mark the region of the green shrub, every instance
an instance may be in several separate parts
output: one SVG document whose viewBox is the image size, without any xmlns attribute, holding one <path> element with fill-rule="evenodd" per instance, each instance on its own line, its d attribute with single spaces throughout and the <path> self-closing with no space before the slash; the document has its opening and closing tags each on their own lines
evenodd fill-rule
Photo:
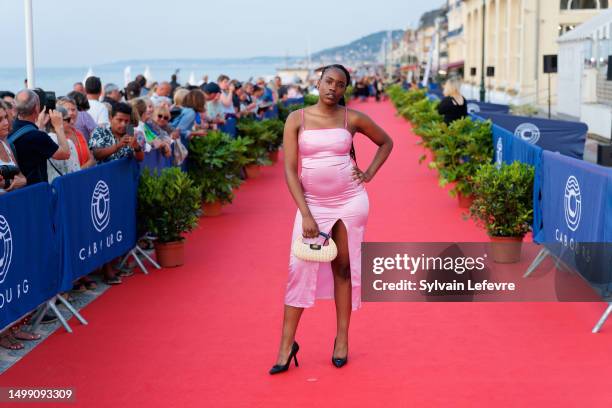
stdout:
<svg viewBox="0 0 612 408">
<path fill-rule="evenodd" d="M 307 106 L 316 105 L 314 104 L 318 103 L 319 98 L 318 95 L 310 94 L 308 94 L 304 96 L 304 105 Z"/>
<path fill-rule="evenodd" d="M 268 157 L 268 152 L 275 150 L 274 146 L 278 143 L 278 136 L 274 129 L 263 123 L 268 120 L 258 121 L 250 119 L 241 119 L 238 123 L 237 127 L 238 133 L 238 137 L 242 139 L 247 146 L 246 159 L 245 165 L 251 164 L 264 165 L 269 165 L 271 162 Z"/>
<path fill-rule="evenodd" d="M 475 198 L 470 208 L 471 217 L 480 225 L 484 226 L 490 236 L 503 237 L 523 237 L 530 229 L 533 219 L 533 201 L 532 194 L 534 178 L 534 167 L 516 161 L 509 165 L 503 163 L 499 169 L 493 164 L 482 164 L 473 177 L 473 190 Z"/>
<path fill-rule="evenodd" d="M 466 196 L 472 194 L 472 179 L 480 165 L 491 162 L 493 153 L 491 126 L 491 121 L 473 121 L 469 116 L 452 122 L 448 127 L 442 125 L 440 134 L 437 138 L 435 147 L 436 161 L 430 165 L 438 169 L 440 178 L 440 186 L 444 187 L 448 183 L 456 183 L 450 191 L 451 197 L 459 193 Z"/>
<path fill-rule="evenodd" d="M 263 128 L 270 132 L 275 136 L 273 141 L 268 145 L 268 151 L 275 151 L 279 149 L 282 144 L 284 131 L 284 121 L 277 119 L 268 119 L 261 122 Z"/>
<path fill-rule="evenodd" d="M 147 168 L 141 175 L 138 191 L 138 208 L 137 212 L 141 230 L 150 232 L 162 243 L 179 241 L 183 239 L 182 234 L 193 230 L 198 224 L 198 218 L 201 212 L 201 190 L 186 173 L 182 172 L 179 167 L 165 168 L 159 175 L 151 174 Z"/>
<path fill-rule="evenodd" d="M 202 200 L 207 203 L 218 201 L 222 203 L 230 203 L 233 199 L 233 188 L 238 187 L 242 182 L 239 176 L 240 169 L 245 165 L 248 146 L 245 140 L 233 139 L 227 134 L 217 131 L 211 131 L 206 136 L 192 139 L 189 146 L 189 164 L 188 171 L 193 180 L 202 188 Z"/>
</svg>

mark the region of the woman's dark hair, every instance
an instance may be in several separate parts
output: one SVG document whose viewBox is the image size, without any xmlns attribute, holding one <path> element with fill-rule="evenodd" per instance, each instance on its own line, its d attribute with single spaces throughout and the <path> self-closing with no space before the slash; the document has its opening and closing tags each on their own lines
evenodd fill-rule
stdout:
<svg viewBox="0 0 612 408">
<path fill-rule="evenodd" d="M 86 111 L 90 109 L 90 105 L 89 105 L 87 97 L 82 93 L 77 91 L 72 91 L 66 95 L 68 96 L 68 97 L 73 99 L 75 101 L 76 105 L 78 111 Z"/>
<path fill-rule="evenodd" d="M 125 93 L 126 99 L 130 100 L 140 97 L 141 87 L 139 83 L 135 81 L 130 81 L 125 88 Z"/>
<path fill-rule="evenodd" d="M 193 108 L 196 112 L 203 112 L 205 103 L 204 93 L 199 89 L 194 89 L 188 92 L 183 101 L 183 107 Z"/>
<path fill-rule="evenodd" d="M 323 68 L 320 79 L 322 79 L 324 75 L 325 72 L 330 69 L 337 69 L 341 71 L 345 74 L 346 80 L 346 87 L 348 87 L 351 83 L 351 77 L 349 72 L 343 65 L 339 64 L 331 64 L 333 65 L 328 65 Z M 346 104 L 344 96 L 342 96 L 339 101 L 340 106 L 345 106 Z"/>
<path fill-rule="evenodd" d="M 146 79 L 143 74 L 138 74 L 140 75 L 137 75 L 134 81 L 139 84 L 141 88 L 144 88 L 146 84 Z"/>
<path fill-rule="evenodd" d="M 325 66 L 322 70 L 320 79 L 322 79 L 326 71 L 330 69 L 337 69 L 341 71 L 345 74 L 346 80 L 346 86 L 348 87 L 351 83 L 351 79 L 349 71 L 341 64 L 334 64 Z M 356 155 L 353 143 L 351 145 L 350 155 L 356 163 Z M 342 96 L 339 101 L 339 105 L 346 106 L 346 102 L 344 96 Z"/>
</svg>

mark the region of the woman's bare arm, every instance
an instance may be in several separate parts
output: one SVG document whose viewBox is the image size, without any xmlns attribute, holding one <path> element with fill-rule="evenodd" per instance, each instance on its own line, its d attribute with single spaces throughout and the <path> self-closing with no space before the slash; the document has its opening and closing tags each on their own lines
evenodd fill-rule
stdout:
<svg viewBox="0 0 612 408">
<path fill-rule="evenodd" d="M 319 231 L 315 221 L 306 202 L 302 186 L 298 176 L 298 134 L 300 126 L 300 115 L 299 111 L 295 111 L 290 114 L 285 123 L 283 139 L 284 165 L 285 179 L 291 194 L 303 218 L 303 236 L 311 238 L 317 236 Z"/>
<path fill-rule="evenodd" d="M 357 172 L 357 178 L 361 179 L 361 181 L 370 181 L 378 171 L 379 169 L 386 160 L 391 152 L 393 147 L 393 142 L 389 135 L 381 128 L 368 116 L 360 112 L 351 110 L 350 120 L 356 131 L 362 133 L 375 143 L 378 147 L 377 151 L 369 167 L 363 172 Z"/>
</svg>

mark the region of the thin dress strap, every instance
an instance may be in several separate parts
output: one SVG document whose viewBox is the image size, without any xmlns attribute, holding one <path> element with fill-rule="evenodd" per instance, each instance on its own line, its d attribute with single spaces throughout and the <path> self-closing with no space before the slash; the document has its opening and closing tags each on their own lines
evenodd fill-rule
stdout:
<svg viewBox="0 0 612 408">
<path fill-rule="evenodd" d="M 301 111 L 301 129 L 302 131 L 306 130 L 304 128 L 304 108 L 303 108 L 299 111 Z"/>
<path fill-rule="evenodd" d="M 345 115 L 344 128 L 347 129 L 348 125 L 348 107 L 345 106 Z"/>
</svg>

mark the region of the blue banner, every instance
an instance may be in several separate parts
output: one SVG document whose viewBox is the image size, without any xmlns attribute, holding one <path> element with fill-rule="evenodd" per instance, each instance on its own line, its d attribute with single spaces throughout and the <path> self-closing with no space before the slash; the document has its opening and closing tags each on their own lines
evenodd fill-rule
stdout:
<svg viewBox="0 0 612 408">
<path fill-rule="evenodd" d="M 493 161 L 498 168 L 503 164 L 501 163 L 512 164 L 515 160 L 535 167 L 536 175 L 534 179 L 533 199 L 534 207 L 532 228 L 533 232 L 534 242 L 539 242 L 536 237 L 541 229 L 541 207 L 539 204 L 541 199 L 540 192 L 540 183 L 541 179 L 537 176 L 541 168 L 541 163 L 543 151 L 540 147 L 530 144 L 516 137 L 507 130 L 493 123 L 492 128 L 492 139 L 494 151 L 493 157 Z M 473 120 L 486 120 L 482 117 L 472 113 L 470 115 Z"/>
<path fill-rule="evenodd" d="M 602 283 L 609 284 L 612 280 L 612 207 L 612 170 L 590 163 L 566 157 L 557 153 L 543 151 L 541 165 L 536 174 L 539 179 L 541 199 L 537 204 L 541 207 L 541 229 L 537 233 L 537 242 L 541 242 L 562 261 L 576 270 L 591 283 Z"/>
<path fill-rule="evenodd" d="M 514 161 L 512 157 L 512 146 L 514 137 L 511 133 L 500 127 L 494 124 L 493 123 L 492 129 L 492 133 L 494 153 L 494 161 L 499 168 L 502 163 L 510 164 Z M 476 118 L 482 119 L 476 116 L 472 116 Z"/>
<path fill-rule="evenodd" d="M 543 149 L 537 146 L 528 143 L 516 137 L 513 137 L 510 150 L 509 157 L 509 163 L 516 161 L 518 161 L 534 166 L 536 166 L 541 159 Z"/>
<path fill-rule="evenodd" d="M 12 323 L 58 293 L 60 280 L 60 271 L 58 263 L 58 246 L 52 232 L 52 199 L 50 186 L 46 183 L 40 183 L 6 194 L 0 195 L 0 329 Z"/>
<path fill-rule="evenodd" d="M 468 100 L 468 113 L 474 113 L 479 114 L 480 112 L 485 113 L 500 113 L 507 114 L 509 111 L 509 106 L 507 105 L 490 103 L 482 102 L 475 100 Z"/>
<path fill-rule="evenodd" d="M 173 160 L 172 156 L 166 158 L 159 149 L 154 149 L 149 152 L 145 153 L 143 161 L 139 163 L 140 171 L 142 171 L 146 168 L 152 172 L 150 173 L 155 173 L 159 174 L 164 168 L 173 167 Z M 172 149 L 174 149 L 174 145 L 172 145 Z"/>
<path fill-rule="evenodd" d="M 126 253 L 134 247 L 136 242 L 136 213 L 138 178 L 138 165 L 134 160 L 122 159 L 56 178 L 53 184 L 58 196 L 58 240 L 61 244 L 61 267 L 63 271 L 61 290 L 69 290 L 74 280 L 87 274 L 108 262 Z"/>
<path fill-rule="evenodd" d="M 237 125 L 238 121 L 237 118 L 232 116 L 233 117 L 230 117 L 226 118 L 225 123 L 219 127 L 219 130 L 224 133 L 229 134 L 232 138 L 236 138 L 237 136 Z"/>
<path fill-rule="evenodd" d="M 542 161 L 540 174 L 541 182 L 543 228 L 541 242 L 567 242 L 568 244 L 582 242 L 612 242 L 612 170 L 591 163 L 569 158 L 559 154 L 545 151 L 542 156 Z"/>
<path fill-rule="evenodd" d="M 482 112 L 477 114 L 485 119 L 490 119 L 497 125 L 511 132 L 518 138 L 528 143 L 541 147 L 542 149 L 560 153 L 567 156 L 582 159 L 586 135 L 588 128 L 586 124 L 579 122 L 564 121 L 530 117 L 509 115 L 486 112 Z"/>
<path fill-rule="evenodd" d="M 437 98 L 437 99 L 441 99 L 444 98 L 443 90 L 436 86 L 434 87 L 430 86 L 433 84 L 430 84 L 428 92 L 428 96 L 430 95 Z"/>
<path fill-rule="evenodd" d="M 293 105 L 297 105 L 305 103 L 304 102 L 304 97 L 300 97 L 298 98 L 289 98 L 284 101 L 283 100 L 283 105 L 286 107 Z"/>
<path fill-rule="evenodd" d="M 263 115 L 263 119 L 277 119 L 278 117 L 278 107 L 277 105 L 273 105 L 271 108 L 271 109 L 266 110 Z"/>
<path fill-rule="evenodd" d="M 529 144 L 517 137 L 507 130 L 493 123 L 492 128 L 492 139 L 494 150 L 493 162 L 500 166 L 502 162 L 508 164 L 518 161 L 534 166 L 538 166 L 542 153 L 543 149 L 538 146 Z M 472 120 L 485 120 L 484 115 L 470 114 Z"/>
</svg>

